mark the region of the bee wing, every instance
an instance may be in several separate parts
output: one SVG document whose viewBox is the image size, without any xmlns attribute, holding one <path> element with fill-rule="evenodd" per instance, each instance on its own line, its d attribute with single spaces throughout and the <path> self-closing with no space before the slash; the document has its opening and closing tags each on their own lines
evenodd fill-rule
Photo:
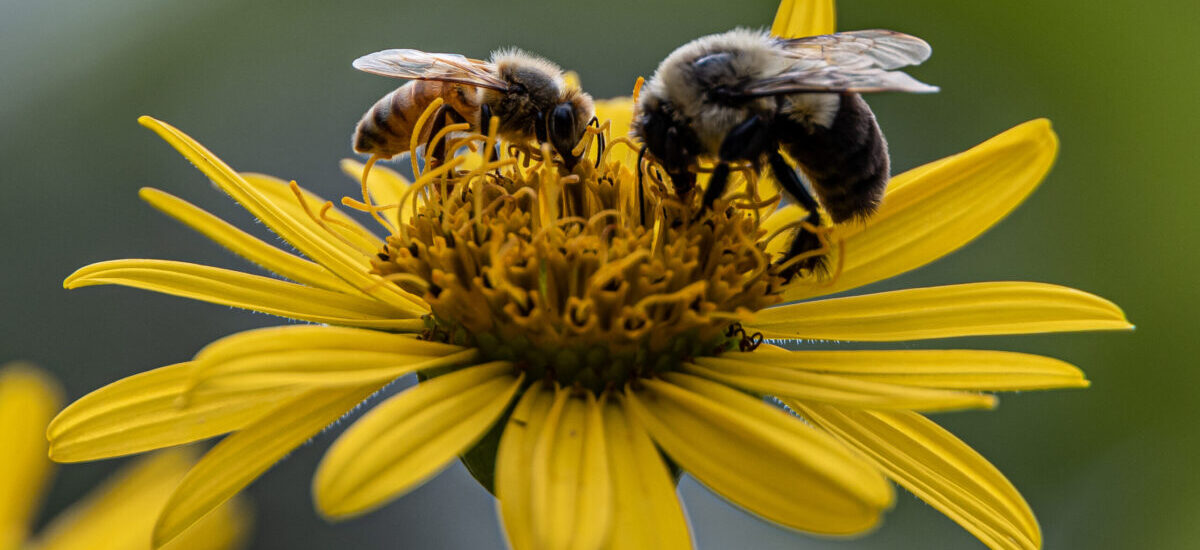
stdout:
<svg viewBox="0 0 1200 550">
<path fill-rule="evenodd" d="M 918 93 L 937 92 L 937 87 L 925 84 L 902 72 L 893 69 L 921 63 L 931 55 L 931 47 L 919 38 L 894 31 L 880 30 L 865 30 L 779 41 L 785 56 L 791 58 L 791 64 L 778 75 L 760 79 L 747 85 L 743 91 L 744 95 L 757 96 L 802 92 L 871 92 L 894 91 Z"/>
<path fill-rule="evenodd" d="M 890 30 L 875 29 L 839 33 L 779 41 L 785 54 L 798 60 L 820 63 L 830 66 L 857 67 L 873 67 L 889 70 L 922 63 L 930 57 L 932 50 L 928 43 L 917 37 Z"/>
<path fill-rule="evenodd" d="M 507 83 L 495 75 L 495 66 L 488 62 L 469 58 L 456 54 L 431 53 L 410 49 L 388 49 L 363 56 L 353 61 L 353 67 L 359 70 L 378 75 L 397 78 L 451 82 L 504 91 L 508 88 Z"/>
<path fill-rule="evenodd" d="M 779 75 L 758 80 L 745 87 L 739 95 L 752 97 L 809 92 L 844 92 L 867 93 L 893 91 L 915 93 L 930 93 L 939 91 L 938 87 L 923 83 L 901 71 L 888 71 L 876 68 L 859 69 L 826 68 L 787 71 Z"/>
</svg>

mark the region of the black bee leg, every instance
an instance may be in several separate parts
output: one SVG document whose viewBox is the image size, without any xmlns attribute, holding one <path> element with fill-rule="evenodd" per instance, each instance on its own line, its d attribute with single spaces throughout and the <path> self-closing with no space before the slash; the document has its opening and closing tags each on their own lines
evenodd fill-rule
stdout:
<svg viewBox="0 0 1200 550">
<path fill-rule="evenodd" d="M 480 106 L 479 122 L 480 126 L 478 131 L 482 134 L 486 136 L 490 129 L 490 124 L 493 117 L 490 107 L 485 103 Z M 497 139 L 497 143 L 494 144 L 491 159 L 492 161 L 499 159 L 500 155 L 500 147 Z"/>
<path fill-rule="evenodd" d="M 729 165 L 723 159 L 715 166 L 711 175 L 703 197 L 702 204 L 705 210 L 711 209 L 714 202 L 723 194 L 728 182 L 730 171 Z"/>
<path fill-rule="evenodd" d="M 444 158 L 445 140 L 435 144 L 431 141 L 446 125 L 447 112 L 454 112 L 443 104 L 434 114 L 429 129 L 428 139 L 425 144 L 425 149 L 429 154 L 429 161 L 432 166 L 440 165 L 440 159 Z"/>
<path fill-rule="evenodd" d="M 756 114 L 732 129 L 723 139 L 719 152 L 719 161 L 714 169 L 702 202 L 705 209 L 710 208 L 715 201 L 722 196 L 728 183 L 729 169 L 727 163 L 740 160 L 756 160 L 771 143 L 770 129 L 765 121 Z"/>
<path fill-rule="evenodd" d="M 767 154 L 768 162 L 776 179 L 787 193 L 797 201 L 809 214 L 803 221 L 815 228 L 820 227 L 822 223 L 817 202 L 797 174 L 794 168 L 787 163 L 776 149 Z M 823 242 L 817 234 L 802 226 L 797 232 L 783 261 L 808 253 L 819 250 L 825 246 Z M 793 264 L 783 274 L 785 278 L 789 279 L 802 269 L 817 271 L 826 271 L 827 256 L 814 254 Z"/>
<path fill-rule="evenodd" d="M 599 169 L 606 146 L 605 138 L 603 132 L 601 132 L 596 134 L 597 143 L 595 167 Z M 597 117 L 594 115 L 588 125 L 593 125 L 598 129 L 600 129 L 600 124 Z"/>
<path fill-rule="evenodd" d="M 535 136 L 539 144 L 539 149 L 541 144 L 548 142 L 547 120 L 546 119 L 545 113 L 539 110 L 536 114 L 535 131 Z"/>
<path fill-rule="evenodd" d="M 435 128 L 435 133 L 443 128 L 447 123 L 452 124 L 464 123 L 468 122 L 462 115 L 452 108 L 443 107 L 444 111 L 443 124 L 439 127 Z M 442 159 L 446 157 L 447 138 L 433 144 L 434 148 L 431 158 Z"/>
<path fill-rule="evenodd" d="M 486 135 L 490 128 L 490 122 L 492 118 L 492 113 L 490 107 L 484 102 L 480 107 L 479 130 L 480 133 Z"/>
<path fill-rule="evenodd" d="M 579 140 L 575 128 L 575 114 L 574 107 L 569 103 L 561 103 L 554 108 L 547 122 L 547 131 L 552 145 L 561 157 L 567 170 L 572 170 L 579 159 L 573 155 L 573 150 Z"/>
</svg>

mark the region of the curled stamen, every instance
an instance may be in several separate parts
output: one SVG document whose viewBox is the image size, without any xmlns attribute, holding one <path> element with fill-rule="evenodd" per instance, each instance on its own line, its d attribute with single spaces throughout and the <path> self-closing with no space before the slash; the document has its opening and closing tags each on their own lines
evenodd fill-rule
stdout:
<svg viewBox="0 0 1200 550">
<path fill-rule="evenodd" d="M 423 155 L 426 166 L 429 166 L 437 160 L 433 155 L 431 149 L 435 148 L 435 144 L 443 142 L 447 135 L 453 132 L 465 131 L 470 129 L 470 124 L 466 123 L 458 123 L 445 126 L 434 135 L 428 143 Z"/>
<path fill-rule="evenodd" d="M 735 202 L 731 200 L 729 204 L 735 208 L 746 210 L 759 210 L 773 207 L 782 200 L 782 195 L 778 193 L 770 197 L 753 202 Z M 753 201 L 753 196 L 749 198 Z M 740 198 L 736 196 L 732 198 Z"/>
<path fill-rule="evenodd" d="M 501 143 L 494 118 L 486 134 L 474 131 L 456 139 L 449 125 L 433 130 L 431 143 L 453 142 L 441 167 L 428 164 L 393 206 L 407 216 L 371 265 L 381 281 L 424 296 L 431 310 L 429 338 L 442 338 L 469 346 L 476 337 L 496 354 L 523 366 L 536 378 L 552 377 L 565 385 L 594 393 L 669 371 L 699 349 L 733 350 L 755 346 L 761 339 L 743 332 L 736 338 L 723 336 L 727 325 L 752 320 L 752 312 L 779 302 L 778 275 L 759 236 L 758 209 L 778 203 L 778 194 L 763 201 L 755 174 L 747 171 L 731 191 L 737 194 L 714 209 L 701 209 L 701 193 L 678 195 L 660 164 L 626 136 L 610 139 L 613 124 L 592 120 L 567 156 L 590 159 L 595 147 L 596 166 L 580 162 L 567 171 L 551 147 L 533 148 L 533 143 Z M 587 376 L 577 375 L 574 366 L 589 352 Z M 359 206 L 380 211 L 385 207 L 368 200 Z M 750 163 L 734 163 L 733 170 L 750 170 Z M 477 157 L 462 144 L 477 145 Z M 641 153 L 636 166 L 628 152 Z M 667 349 L 660 342 L 677 342 Z"/>
<path fill-rule="evenodd" d="M 398 201 L 399 208 L 403 208 L 410 197 L 432 183 L 436 177 L 448 172 L 456 168 L 467 160 L 466 157 L 456 156 L 438 167 L 421 174 L 419 178 L 408 187 Z M 402 238 L 407 238 L 407 231 L 405 225 L 401 223 L 400 232 Z M 413 217 L 417 216 L 417 204 L 414 199 L 412 210 Z"/>
<path fill-rule="evenodd" d="M 318 214 L 321 221 L 340 227 L 368 243 L 374 240 L 375 236 L 368 233 L 363 228 L 339 219 L 333 218 L 329 216 L 329 212 L 335 205 L 331 202 L 327 201 L 322 207 Z M 351 245 L 361 249 L 362 245 Z M 349 244 L 348 240 L 343 241 Z"/>
<path fill-rule="evenodd" d="M 362 212 L 368 212 L 372 210 L 376 212 L 384 212 L 399 208 L 399 203 L 394 203 L 383 205 L 369 205 L 351 197 L 343 197 L 341 200 L 342 205 Z"/>
<path fill-rule="evenodd" d="M 351 248 L 357 250 L 362 251 L 361 247 L 353 243 L 343 235 L 326 225 L 324 214 L 327 209 L 332 206 L 332 203 L 327 202 L 323 208 L 320 215 L 314 214 L 304 196 L 303 191 L 294 180 L 289 183 L 289 188 L 296 198 L 302 209 L 311 220 L 331 235 Z"/>
<path fill-rule="evenodd" d="M 420 135 L 425 130 L 425 125 L 432 116 L 437 112 L 444 102 L 443 98 L 437 97 L 426 107 L 413 126 L 410 141 L 410 158 L 414 177 L 420 177 L 421 173 L 416 152 L 420 141 Z"/>
<path fill-rule="evenodd" d="M 362 203 L 373 218 L 390 233 L 394 233 L 395 229 L 390 222 L 386 220 L 378 214 L 379 211 L 373 203 L 373 199 L 370 195 L 367 182 L 370 171 L 381 157 L 377 153 L 373 153 L 363 167 L 360 183 L 362 199 Z"/>
</svg>

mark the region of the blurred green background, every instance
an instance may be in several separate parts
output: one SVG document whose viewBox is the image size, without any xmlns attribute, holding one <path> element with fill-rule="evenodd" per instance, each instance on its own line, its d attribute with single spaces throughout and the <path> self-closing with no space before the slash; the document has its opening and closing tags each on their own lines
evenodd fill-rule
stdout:
<svg viewBox="0 0 1200 550">
<path fill-rule="evenodd" d="M 59 375 L 71 399 L 125 375 L 187 359 L 205 343 L 234 331 L 278 323 L 274 318 L 123 288 L 61 289 L 61 280 L 76 268 L 98 260 L 132 257 L 168 258 L 243 269 L 239 260 L 140 203 L 135 190 L 149 184 L 182 196 L 248 228 L 256 224 L 134 119 L 143 113 L 157 116 L 195 136 L 236 168 L 294 178 L 328 198 L 357 193 L 337 168 L 359 114 L 397 83 L 354 71 L 349 62 L 360 54 L 394 46 L 485 56 L 495 46 L 517 45 L 542 53 L 579 72 L 585 87 L 598 98 L 628 93 L 636 76 L 650 74 L 661 57 L 691 38 L 739 26 L 769 26 L 775 3 L 719 1 L 499 3 L 479 0 L 326 2 L 275 2 L 111 0 L 107 2 L 0 2 L 0 256 L 4 263 L 0 293 L 0 359 L 30 358 Z M 1000 466 L 1029 500 L 1044 527 L 1047 548 L 1194 548 L 1200 535 L 1195 405 L 1198 310 L 1197 149 L 1200 9 L 1195 3 L 1163 0 L 1041 3 L 867 0 L 840 4 L 839 29 L 889 27 L 928 38 L 936 55 L 912 73 L 944 90 L 935 96 L 877 96 L 870 100 L 890 140 L 897 171 L 962 150 L 1029 118 L 1049 116 L 1063 141 L 1058 163 L 1046 182 L 1018 211 L 966 249 L 913 273 L 872 286 L 872 290 L 987 280 L 1032 280 L 1064 284 L 1100 294 L 1122 305 L 1139 330 L 1132 334 L 1076 334 L 931 342 L 922 346 L 958 346 L 1033 351 L 1081 365 L 1094 383 L 1089 390 L 1005 395 L 997 411 L 949 414 L 935 417 Z M 314 466 L 334 435 L 327 433 L 298 450 L 248 490 L 259 508 L 254 548 L 494 548 L 503 545 L 491 499 L 458 465 L 382 510 L 340 525 L 326 525 L 312 510 L 308 490 Z M 905 493 L 877 531 L 854 541 L 821 539 L 780 529 L 745 515 L 686 477 L 680 487 L 700 548 L 974 548 L 979 543 L 931 508 Z M 57 512 L 118 465 L 120 461 L 62 467 L 43 516 Z"/>
</svg>

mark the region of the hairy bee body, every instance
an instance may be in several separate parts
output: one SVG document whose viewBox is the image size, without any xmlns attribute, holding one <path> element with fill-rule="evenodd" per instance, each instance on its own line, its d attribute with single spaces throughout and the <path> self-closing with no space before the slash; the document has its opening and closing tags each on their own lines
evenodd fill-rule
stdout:
<svg viewBox="0 0 1200 550">
<path fill-rule="evenodd" d="M 872 112 L 860 95 L 854 92 L 834 95 L 800 94 L 782 100 L 781 118 L 777 119 L 778 132 L 787 136 L 779 141 L 812 186 L 833 222 L 838 223 L 854 218 L 865 218 L 875 211 L 882 200 L 890 172 L 890 162 L 886 140 Z M 829 120 L 828 124 L 813 122 L 810 112 Z M 818 109 L 799 108 L 803 103 L 821 102 Z M 829 97 L 835 98 L 834 106 L 830 105 Z"/>
<path fill-rule="evenodd" d="M 872 112 L 859 93 L 888 91 L 931 92 L 938 89 L 919 82 L 897 69 L 924 61 L 930 55 L 930 46 L 918 38 L 887 30 L 856 31 L 788 40 L 752 30 L 739 29 L 699 38 L 673 51 L 660 65 L 639 96 L 632 130 L 644 144 L 644 151 L 663 166 L 680 196 L 692 192 L 700 159 L 716 163 L 701 203 L 706 209 L 722 196 L 729 178 L 731 162 L 746 161 L 758 169 L 770 168 L 783 191 L 809 213 L 783 258 L 786 275 L 823 269 L 826 250 L 816 230 L 825 223 L 819 211 L 823 209 L 834 223 L 871 216 L 882 200 L 890 171 L 887 144 Z M 781 153 L 786 153 L 795 163 L 788 162 Z"/>
<path fill-rule="evenodd" d="M 485 120 L 498 119 L 500 136 L 515 143 L 532 140 L 553 145 L 568 166 L 572 166 L 576 160 L 570 153 L 581 138 L 594 112 L 591 96 L 565 84 L 561 68 L 548 60 L 513 49 L 494 52 L 491 61 L 474 60 L 455 54 L 432 54 L 415 50 L 385 50 L 356 59 L 355 67 L 374 74 L 412 80 L 377 101 L 358 122 L 353 139 L 354 150 L 388 159 L 411 150 L 414 128 L 421 114 L 439 97 L 444 100 L 445 114 L 454 121 L 469 123 L 472 131 L 487 131 Z M 422 129 L 416 143 L 424 144 L 445 121 L 440 116 Z"/>
<path fill-rule="evenodd" d="M 390 158 L 410 150 L 413 130 L 420 116 L 436 98 L 442 98 L 446 105 L 474 127 L 478 124 L 480 102 L 478 90 L 460 84 L 437 81 L 414 80 L 405 84 L 381 98 L 365 113 L 355 129 L 354 140 L 354 151 L 367 154 L 376 154 L 383 158 Z M 428 139 L 431 126 L 427 125 L 418 140 L 422 142 Z"/>
</svg>

